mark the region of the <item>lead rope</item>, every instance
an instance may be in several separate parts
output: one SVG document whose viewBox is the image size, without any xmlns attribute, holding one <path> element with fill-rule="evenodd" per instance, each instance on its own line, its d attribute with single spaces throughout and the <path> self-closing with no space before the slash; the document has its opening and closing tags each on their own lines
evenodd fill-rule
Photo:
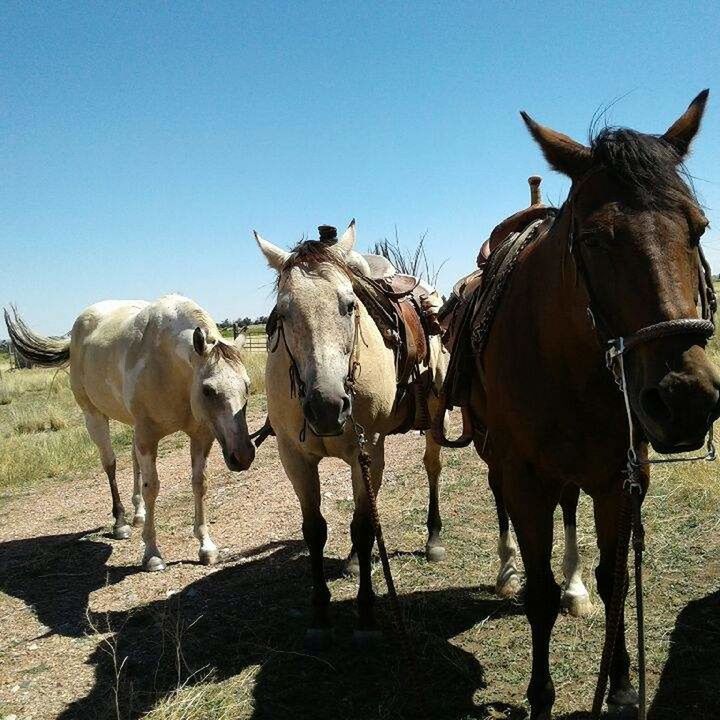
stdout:
<svg viewBox="0 0 720 720">
<path fill-rule="evenodd" d="M 372 522 L 384 576 L 395 620 L 397 634 L 401 642 L 404 655 L 410 670 L 410 680 L 418 706 L 418 713 L 416 717 L 420 720 L 430 717 L 427 710 L 427 704 L 424 689 L 420 682 L 420 678 L 417 661 L 411 642 L 395 586 L 377 506 L 377 499 L 371 477 L 371 458 L 366 449 L 366 440 L 363 428 L 351 415 L 350 419 L 358 444 L 358 460 L 365 489 L 369 500 Z"/>
</svg>

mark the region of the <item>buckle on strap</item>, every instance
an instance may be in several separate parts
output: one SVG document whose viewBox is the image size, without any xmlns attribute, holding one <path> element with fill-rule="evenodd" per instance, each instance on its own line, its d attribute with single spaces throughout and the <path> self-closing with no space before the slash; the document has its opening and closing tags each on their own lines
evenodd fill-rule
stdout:
<svg viewBox="0 0 720 720">
<path fill-rule="evenodd" d="M 608 340 L 608 348 L 605 355 L 607 368 L 612 371 L 614 367 L 616 360 L 625 353 L 626 349 L 625 340 L 624 336 Z"/>
</svg>

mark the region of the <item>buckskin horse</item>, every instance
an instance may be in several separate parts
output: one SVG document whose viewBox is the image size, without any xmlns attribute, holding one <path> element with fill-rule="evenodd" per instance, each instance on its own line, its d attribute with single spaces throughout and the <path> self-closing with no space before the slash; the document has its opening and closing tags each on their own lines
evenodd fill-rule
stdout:
<svg viewBox="0 0 720 720">
<path fill-rule="evenodd" d="M 320 226 L 320 239 L 301 242 L 290 253 L 270 243 L 255 233 L 255 238 L 270 267 L 277 271 L 277 302 L 268 322 L 269 353 L 266 370 L 268 419 L 277 437 L 280 459 L 300 502 L 303 534 L 309 549 L 313 583 L 312 598 L 313 614 L 306 640 L 310 647 L 328 643 L 330 593 L 324 576 L 323 551 L 327 537 L 327 524 L 322 514 L 318 464 L 323 457 L 341 457 L 351 468 L 355 508 L 351 526 L 351 536 L 359 571 L 357 643 L 371 641 L 377 631 L 373 610 L 374 596 L 371 579 L 371 552 L 375 537 L 359 457 L 359 432 L 361 427 L 371 461 L 371 480 L 375 493 L 380 489 L 384 466 L 384 444 L 387 434 L 429 427 L 431 414 L 437 410 L 438 392 L 446 374 L 447 356 L 437 335 L 430 336 L 425 326 L 421 305 L 436 296 L 433 290 L 406 275 L 395 274 L 380 256 L 363 256 L 354 250 L 355 228 L 354 220 L 340 240 L 331 226 Z M 427 432 L 423 459 L 429 482 L 428 537 L 426 547 L 427 560 L 439 560 L 446 554 L 440 538 L 441 523 L 438 500 L 438 486 L 442 467 L 439 446 Z"/>
<path fill-rule="evenodd" d="M 465 405 L 466 420 L 491 446 L 491 463 L 517 535 L 526 575 L 525 607 L 532 633 L 532 673 L 527 693 L 533 719 L 550 719 L 555 692 L 549 665 L 549 642 L 560 604 L 560 591 L 551 569 L 554 512 L 565 486 L 575 484 L 592 497 L 600 558 L 596 573 L 598 591 L 606 607 L 606 634 L 609 603 L 617 581 L 625 594 L 628 574 L 614 576 L 624 486 L 632 469 L 638 472 L 643 496 L 649 483 L 648 443 L 662 454 L 698 449 L 719 413 L 720 375 L 704 351 L 713 329 L 715 298 L 708 266 L 699 245 L 708 222 L 679 171 L 699 128 L 709 91 L 703 91 L 663 135 L 650 135 L 623 128 L 604 128 L 586 146 L 537 123 L 523 111 L 522 118 L 551 167 L 572 180 L 568 196 L 556 216 L 540 222 L 531 232 L 512 235 L 486 278 L 459 333 L 455 351 L 472 359 L 448 369 L 448 403 Z M 608 706 L 631 709 L 639 701 L 630 676 L 622 612 L 609 669 Z M 463 398 L 457 389 L 472 382 L 471 391 Z"/>
<path fill-rule="evenodd" d="M 240 355 L 244 334 L 233 344 L 224 341 L 209 314 L 190 299 L 172 294 L 151 303 L 143 301 L 104 301 L 88 307 L 76 319 L 69 338 L 53 339 L 37 335 L 15 314 L 14 319 L 5 311 L 6 326 L 17 351 L 37 365 L 57 368 L 69 364 L 72 393 L 83 412 L 89 436 L 96 445 L 111 488 L 114 538 L 127 539 L 131 533 L 116 482 L 116 460 L 111 443 L 108 418 L 133 426 L 134 526 L 143 526 L 144 555 L 142 564 L 148 572 L 166 568 L 155 535 L 155 505 L 160 485 L 155 463 L 159 439 L 182 429 L 190 438 L 192 483 L 195 505 L 194 533 L 200 543 L 199 558 L 203 564 L 215 564 L 219 553 L 210 536 L 206 504 L 207 482 L 204 470 L 213 441 L 217 438 L 229 470 L 247 470 L 254 458 L 254 447 L 250 440 L 244 415 L 250 383 Z"/>
</svg>

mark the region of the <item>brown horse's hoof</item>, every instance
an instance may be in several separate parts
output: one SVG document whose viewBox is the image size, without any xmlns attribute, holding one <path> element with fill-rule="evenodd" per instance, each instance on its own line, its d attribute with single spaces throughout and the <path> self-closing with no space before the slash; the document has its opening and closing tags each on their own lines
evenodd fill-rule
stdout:
<svg viewBox="0 0 720 720">
<path fill-rule="evenodd" d="M 305 633 L 304 646 L 306 652 L 313 653 L 321 652 L 330 648 L 334 640 L 332 628 L 308 628 Z"/>
<path fill-rule="evenodd" d="M 426 548 L 426 558 L 428 562 L 440 562 L 445 559 L 446 553 L 445 548 L 441 545 L 435 545 L 431 546 L 429 544 Z"/>
<path fill-rule="evenodd" d="M 132 531 L 131 527 L 126 524 L 113 526 L 112 535 L 114 539 L 121 540 L 129 539 L 131 537 Z"/>
<path fill-rule="evenodd" d="M 207 566 L 216 564 L 218 560 L 219 554 L 218 549 L 199 549 L 199 559 L 200 563 Z"/>
<path fill-rule="evenodd" d="M 577 596 L 569 595 L 566 593 L 562 595 L 561 606 L 564 611 L 571 616 L 579 618 L 586 617 L 592 614 L 594 608 L 592 603 L 588 594 Z"/>
<path fill-rule="evenodd" d="M 636 718 L 639 702 L 639 697 L 637 691 L 631 686 L 624 688 L 618 688 L 609 692 L 607 700 L 608 713 L 615 717 L 626 718 Z"/>
<path fill-rule="evenodd" d="M 382 644 L 383 636 L 382 632 L 379 630 L 364 630 L 356 629 L 353 633 L 353 646 L 358 650 L 364 651 L 369 650 L 373 650 Z"/>
</svg>

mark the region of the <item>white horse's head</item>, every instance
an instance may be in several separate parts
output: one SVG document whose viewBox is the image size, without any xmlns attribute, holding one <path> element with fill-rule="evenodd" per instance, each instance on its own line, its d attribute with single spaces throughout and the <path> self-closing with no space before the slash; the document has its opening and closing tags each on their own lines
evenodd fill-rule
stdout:
<svg viewBox="0 0 720 720">
<path fill-rule="evenodd" d="M 255 238 L 270 267 L 278 272 L 276 313 L 289 350 L 296 362 L 300 381 L 304 387 L 302 402 L 304 416 L 314 433 L 321 436 L 339 435 L 351 413 L 352 400 L 346 385 L 356 334 L 357 299 L 353 290 L 348 265 L 363 271 L 364 258 L 353 251 L 355 240 L 355 225 L 354 220 L 340 239 L 333 244 L 316 241 L 301 242 L 292 252 L 285 251 L 255 234 Z"/>
<path fill-rule="evenodd" d="M 246 408 L 249 392 L 249 377 L 239 354 L 245 339 L 245 332 L 240 334 L 234 344 L 226 342 L 221 338 L 215 337 L 203 328 L 197 327 L 193 334 L 194 359 L 193 363 L 194 373 L 191 395 L 191 408 L 195 419 L 210 426 L 221 447 L 225 461 L 229 469 L 235 471 L 248 469 L 255 457 L 255 448 L 249 437 L 246 419 Z"/>
</svg>

